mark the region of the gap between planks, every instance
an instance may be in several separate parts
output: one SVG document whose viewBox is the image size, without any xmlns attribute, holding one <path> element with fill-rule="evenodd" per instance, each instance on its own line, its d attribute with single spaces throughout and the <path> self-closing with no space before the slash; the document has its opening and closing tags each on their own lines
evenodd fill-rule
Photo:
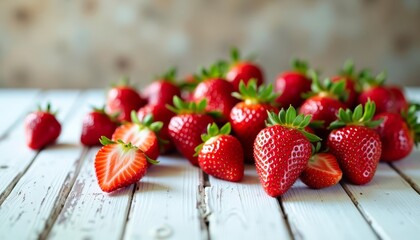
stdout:
<svg viewBox="0 0 420 240">
<path fill-rule="evenodd" d="M 413 189 L 415 191 L 419 194 L 420 194 L 420 187 L 416 184 L 414 180 L 412 179 L 402 171 L 398 168 L 392 163 L 388 163 L 389 166 L 401 176 Z"/>
</svg>

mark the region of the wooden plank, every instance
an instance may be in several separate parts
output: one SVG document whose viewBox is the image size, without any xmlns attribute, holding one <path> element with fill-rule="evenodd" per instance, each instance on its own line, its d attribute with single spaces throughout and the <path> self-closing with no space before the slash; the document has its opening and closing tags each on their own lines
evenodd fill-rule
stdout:
<svg viewBox="0 0 420 240">
<path fill-rule="evenodd" d="M 206 188 L 206 194 L 210 239 L 290 239 L 290 234 L 286 223 L 282 215 L 281 209 L 276 198 L 269 197 L 262 188 L 258 179 L 254 166 L 246 166 L 244 179 L 239 183 L 232 183 L 209 176 L 210 186 Z"/>
<path fill-rule="evenodd" d="M 296 239 L 376 239 L 377 237 L 353 203 L 347 194 L 340 185 L 333 186 L 329 188 L 318 190 L 309 189 L 301 181 L 297 181 L 289 191 L 281 198 L 284 209 L 288 217 L 289 224 L 293 234 Z"/>
<path fill-rule="evenodd" d="M 411 186 L 386 164 L 380 164 L 373 180 L 368 184 L 363 186 L 359 186 L 347 184 L 343 185 L 347 192 L 351 196 L 361 212 L 381 238 L 386 239 L 413 239 L 417 235 L 420 228 L 420 199 L 419 194 L 412 189 Z"/>
<path fill-rule="evenodd" d="M 406 158 L 396 162 L 392 163 L 392 165 L 406 180 L 419 194 L 420 192 L 420 149 L 414 149 L 412 153 L 407 157 Z"/>
<path fill-rule="evenodd" d="M 149 170 L 145 178 L 139 182 L 134 195 L 130 213 L 124 236 L 125 239 L 178 239 L 182 240 L 187 239 L 201 239 L 200 223 L 199 212 L 197 208 L 197 199 L 199 183 L 199 169 L 191 165 L 185 158 L 177 156 L 161 156 L 159 159 L 160 163 L 156 166 L 152 166 Z"/>
</svg>

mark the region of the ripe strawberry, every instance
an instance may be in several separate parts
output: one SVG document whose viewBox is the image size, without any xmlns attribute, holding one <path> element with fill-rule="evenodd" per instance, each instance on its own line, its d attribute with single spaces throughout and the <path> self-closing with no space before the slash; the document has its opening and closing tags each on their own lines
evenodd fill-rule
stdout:
<svg viewBox="0 0 420 240">
<path fill-rule="evenodd" d="M 177 115 L 171 118 L 168 127 L 168 132 L 171 139 L 180 153 L 190 161 L 192 165 L 198 166 L 198 160 L 196 156 L 194 156 L 195 152 L 195 147 L 202 143 L 201 134 L 205 133 L 208 125 L 214 122 L 213 118 L 207 114 L 205 110 L 206 106 L 206 101 L 204 100 L 198 103 L 192 102 L 183 102 L 179 97 L 175 96 L 174 99 L 174 107 L 167 105 L 169 109 L 177 114 Z"/>
<path fill-rule="evenodd" d="M 405 111 L 408 109 L 409 105 L 409 104 L 406 99 L 403 90 L 398 86 L 387 86 L 388 90 L 391 92 L 394 97 L 395 101 L 395 107 L 399 114 L 401 111 Z"/>
<path fill-rule="evenodd" d="M 195 150 L 198 157 L 198 162 L 200 167 L 205 173 L 224 180 L 235 182 L 239 181 L 243 178 L 244 172 L 244 159 L 243 150 L 240 142 L 233 136 L 229 135 L 231 128 L 230 123 L 226 123 L 220 130 L 217 125 L 214 123 L 208 126 L 207 133 L 202 135 L 203 143 L 197 146 Z"/>
<path fill-rule="evenodd" d="M 308 76 L 308 65 L 306 62 L 299 60 L 294 60 L 292 66 L 293 64 L 293 70 L 291 71 L 281 73 L 277 78 L 274 86 L 275 92 L 281 94 L 277 97 L 276 102 L 282 107 L 289 107 L 290 104 L 296 108 L 303 103 L 304 99 L 301 95 L 311 90 L 311 80 Z"/>
<path fill-rule="evenodd" d="M 181 92 L 179 87 L 175 84 L 176 72 L 176 68 L 170 68 L 166 73 L 162 75 L 157 77 L 157 80 L 148 85 L 143 92 L 143 96 L 148 100 L 148 104 L 155 105 L 164 105 L 172 103 L 173 96 L 181 96 Z"/>
<path fill-rule="evenodd" d="M 132 110 L 137 111 L 140 107 L 144 106 L 147 102 L 146 100 L 142 98 L 134 88 L 128 85 L 128 78 L 123 78 L 120 83 L 114 86 L 108 91 L 106 105 L 106 111 L 111 114 L 119 113 L 118 120 L 123 121 L 131 121 L 130 116 Z"/>
<path fill-rule="evenodd" d="M 351 183 L 361 185 L 370 182 L 374 175 L 381 155 L 382 147 L 379 135 L 371 128 L 380 124 L 381 120 L 371 121 L 375 113 L 375 102 L 368 101 L 365 105 L 364 112 L 361 104 L 356 107 L 354 111 L 341 109 L 338 115 L 340 119 L 331 123 L 330 128 L 335 129 L 330 134 L 327 141 L 327 145 L 332 153 L 336 156 L 345 178 Z"/>
<path fill-rule="evenodd" d="M 97 152 L 95 159 L 95 171 L 99 186 L 105 192 L 111 192 L 123 187 L 125 187 L 137 182 L 146 174 L 148 162 L 154 164 L 158 162 L 151 159 L 142 151 L 130 143 L 125 143 L 119 139 L 116 143 L 105 137 L 102 137 L 100 141 L 104 146 Z"/>
<path fill-rule="evenodd" d="M 393 113 L 383 113 L 379 114 L 374 117 L 375 120 L 383 119 L 383 122 L 378 126 L 375 129 L 378 133 L 381 139 L 382 147 L 382 151 L 381 160 L 386 162 L 390 162 L 397 161 L 402 159 L 410 154 L 413 148 L 414 143 L 418 143 L 420 140 L 420 125 L 417 121 L 416 112 L 416 106 L 412 106 L 406 111 L 401 114 Z"/>
<path fill-rule="evenodd" d="M 238 103 L 231 109 L 229 120 L 232 126 L 233 131 L 240 141 L 244 150 L 245 161 L 250 162 L 254 162 L 253 153 L 253 147 L 254 141 L 257 135 L 265 126 L 265 121 L 267 118 L 267 111 L 279 112 L 271 103 L 272 103 L 276 96 L 273 92 L 273 88 L 271 84 L 267 86 L 261 86 L 258 88 L 255 80 L 250 80 L 247 86 L 242 81 L 239 85 L 239 93 L 235 92 L 233 96 L 243 101 Z"/>
<path fill-rule="evenodd" d="M 284 194 L 293 184 L 298 178 L 305 168 L 311 155 L 311 145 L 310 141 L 319 141 L 320 139 L 315 135 L 306 132 L 304 128 L 309 124 L 311 116 L 307 115 L 296 115 L 296 111 L 291 105 L 287 111 L 281 110 L 278 115 L 272 112 L 268 114 L 267 127 L 260 131 L 255 140 L 254 145 L 254 155 L 256 168 L 261 184 L 268 195 L 275 197 Z"/>
<path fill-rule="evenodd" d="M 99 145 L 100 143 L 99 139 L 103 136 L 110 138 L 118 126 L 118 123 L 115 116 L 108 115 L 105 111 L 104 107 L 102 108 L 93 108 L 93 110 L 84 117 L 82 125 L 82 131 L 80 140 L 82 144 L 88 146 Z"/>
<path fill-rule="evenodd" d="M 235 92 L 239 91 L 239 85 L 242 80 L 246 85 L 251 79 L 255 79 L 258 86 L 264 83 L 264 78 L 263 73 L 260 66 L 248 60 L 242 60 L 239 52 L 237 48 L 233 48 L 231 52 L 231 59 L 232 63 L 230 65 L 229 69 L 226 74 L 226 80 L 232 83 Z"/>
<path fill-rule="evenodd" d="M 347 100 L 344 102 L 347 107 L 352 109 L 357 105 L 357 101 L 360 90 L 360 87 L 357 80 L 359 76 L 356 76 L 354 68 L 354 64 L 351 60 L 347 60 L 344 64 L 344 65 L 338 76 L 335 76 L 331 78 L 332 83 L 333 82 L 338 82 L 342 80 L 346 81 L 345 82 L 345 90 L 347 91 L 348 95 Z"/>
<path fill-rule="evenodd" d="M 48 102 L 46 110 L 44 110 L 40 107 L 38 107 L 38 110 L 28 114 L 25 120 L 24 124 L 26 140 L 27 146 L 32 149 L 38 150 L 56 141 L 59 136 L 61 132 L 61 126 L 55 116 L 55 113 L 51 112 L 51 106 Z"/>
</svg>

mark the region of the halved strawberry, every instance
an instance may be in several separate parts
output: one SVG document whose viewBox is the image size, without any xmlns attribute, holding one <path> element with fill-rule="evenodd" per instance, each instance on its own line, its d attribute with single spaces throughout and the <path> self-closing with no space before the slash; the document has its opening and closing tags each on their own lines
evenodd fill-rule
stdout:
<svg viewBox="0 0 420 240">
<path fill-rule="evenodd" d="M 104 146 L 97 152 L 95 159 L 95 171 L 99 186 L 105 192 L 111 192 L 123 187 L 125 187 L 137 182 L 146 174 L 148 161 L 153 164 L 158 162 L 151 159 L 142 151 L 130 143 L 125 143 L 119 139 L 117 142 L 112 141 L 105 137 L 102 137 L 100 141 Z"/>
</svg>

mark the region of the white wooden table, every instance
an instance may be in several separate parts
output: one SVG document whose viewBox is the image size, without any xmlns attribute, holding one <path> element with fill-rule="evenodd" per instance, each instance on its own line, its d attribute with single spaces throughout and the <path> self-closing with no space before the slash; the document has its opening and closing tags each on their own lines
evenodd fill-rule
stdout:
<svg viewBox="0 0 420 240">
<path fill-rule="evenodd" d="M 98 187 L 94 174 L 93 159 L 98 148 L 85 148 L 79 144 L 82 117 L 89 111 L 91 105 L 100 106 L 104 101 L 104 93 L 100 91 L 51 91 L 0 89 L 0 239 L 181 239 L 356 239 L 420 239 L 420 151 L 415 151 L 403 161 L 392 164 L 381 163 L 372 182 L 364 186 L 356 186 L 343 183 L 324 190 L 310 190 L 299 181 L 281 198 L 271 198 L 265 194 L 258 181 L 254 167 L 247 166 L 244 180 L 239 183 L 226 182 L 208 176 L 179 156 L 161 156 L 159 165 L 153 167 L 139 183 L 111 194 L 105 194 Z M 23 121 L 24 115 L 39 103 L 51 102 L 54 108 L 59 110 L 58 117 L 64 127 L 57 144 L 39 152 L 29 150 L 24 144 Z M 409 98 L 420 103 L 420 89 L 407 89 Z"/>
</svg>

